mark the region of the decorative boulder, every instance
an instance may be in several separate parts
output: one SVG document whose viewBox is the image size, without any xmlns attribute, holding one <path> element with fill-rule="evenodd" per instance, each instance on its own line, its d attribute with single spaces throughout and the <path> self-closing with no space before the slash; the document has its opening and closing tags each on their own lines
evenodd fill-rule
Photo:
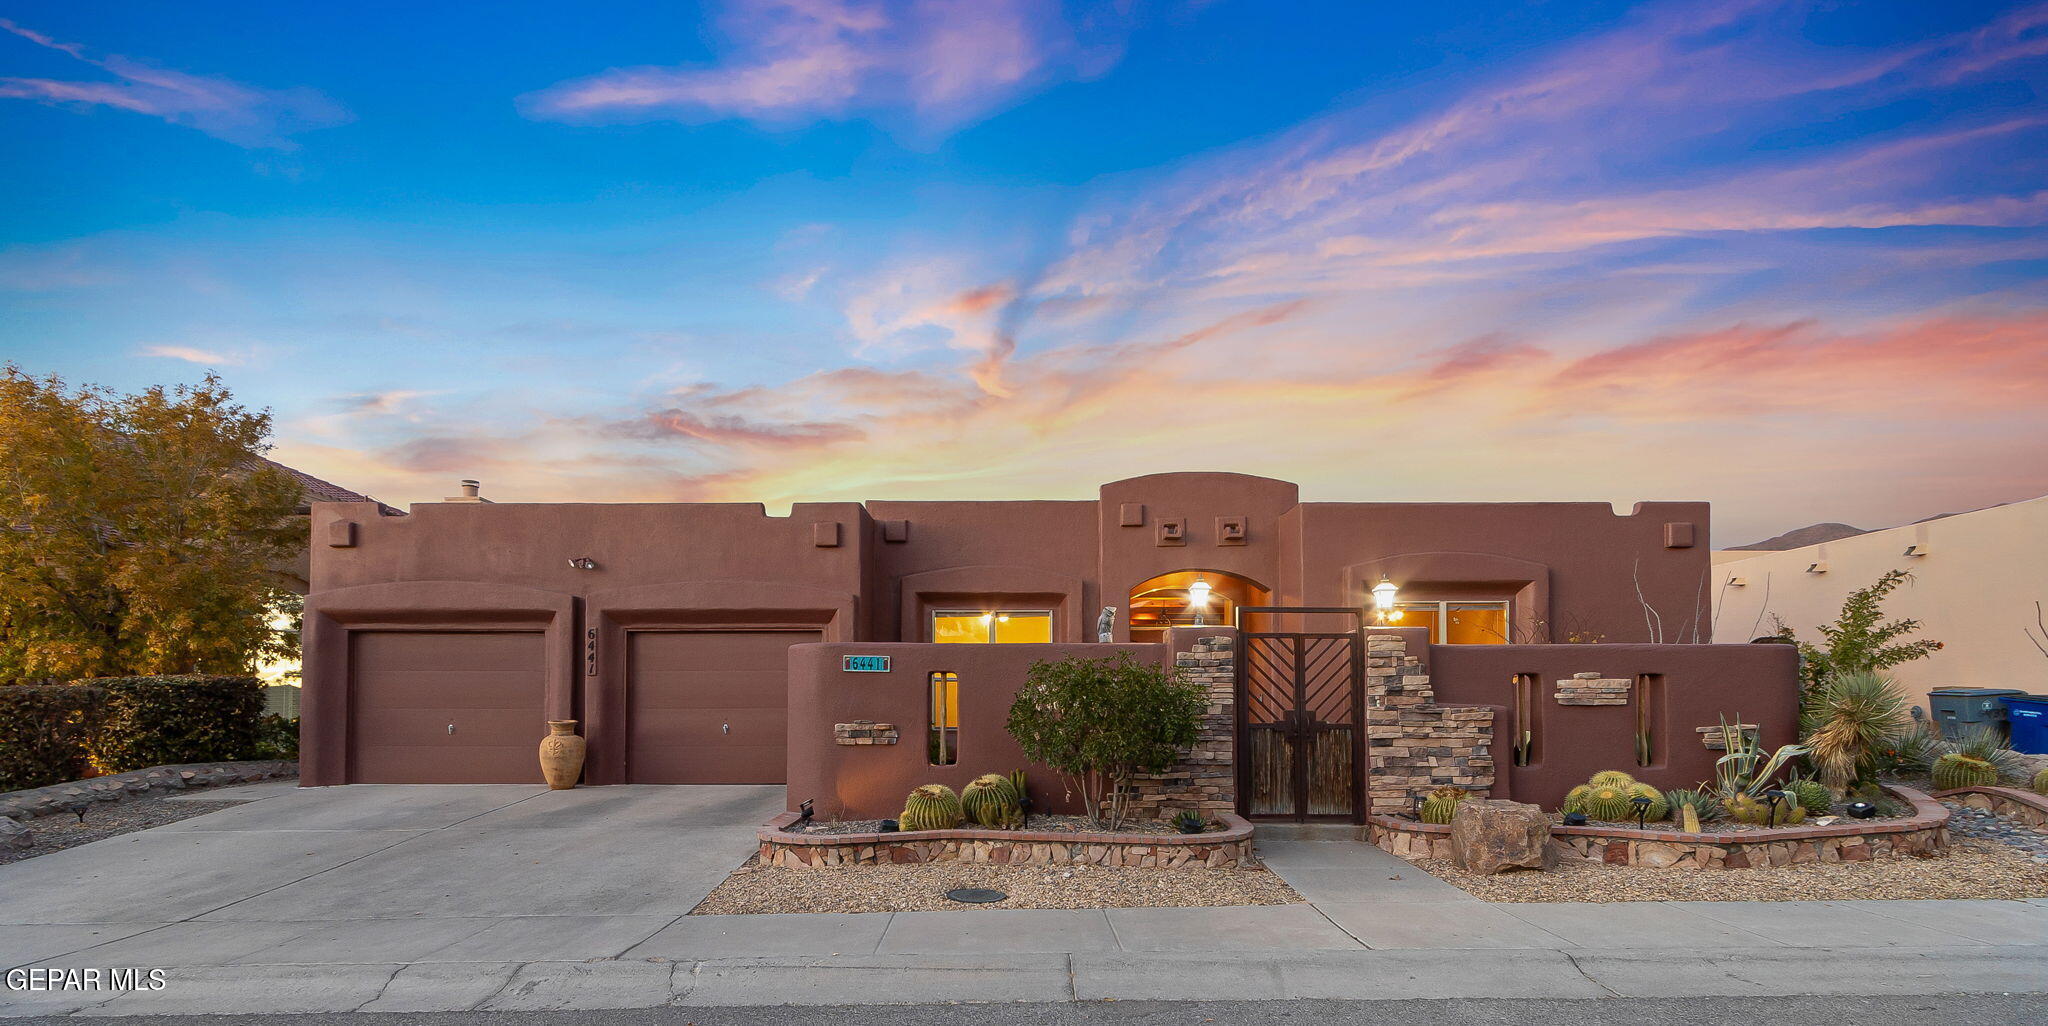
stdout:
<svg viewBox="0 0 2048 1026">
<path fill-rule="evenodd" d="M 1548 870 L 1554 866 L 1555 857 L 1551 842 L 1549 817 L 1538 806 L 1503 800 L 1467 800 L 1458 806 L 1451 825 L 1452 858 L 1461 870 L 1480 875 L 1490 875 L 1515 867 Z"/>
<path fill-rule="evenodd" d="M 0 850 L 16 851 L 28 849 L 33 844 L 31 831 L 12 818 L 0 817 Z"/>
</svg>

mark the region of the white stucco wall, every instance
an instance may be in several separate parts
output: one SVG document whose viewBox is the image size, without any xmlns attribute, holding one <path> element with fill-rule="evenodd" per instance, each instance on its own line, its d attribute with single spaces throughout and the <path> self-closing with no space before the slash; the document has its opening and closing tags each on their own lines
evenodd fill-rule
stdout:
<svg viewBox="0 0 2048 1026">
<path fill-rule="evenodd" d="M 1803 641 L 1818 642 L 1817 624 L 1834 622 L 1848 593 L 1872 583 L 1888 569 L 1905 569 L 1913 574 L 1885 602 L 1887 618 L 1912 617 L 1922 621 L 1921 637 L 1941 640 L 1945 649 L 1891 671 L 1924 709 L 1929 688 L 1954 686 L 2014 688 L 2048 694 L 2048 662 L 2022 633 L 2035 622 L 2035 601 L 2048 602 L 2048 496 L 1784 552 L 1721 553 L 1713 571 L 1715 641 L 1740 642 L 1773 631 L 1772 614 L 1792 626 Z M 1825 573 L 1807 572 L 1816 561 L 1825 564 Z M 1925 555 L 1904 555 L 1909 545 Z"/>
</svg>

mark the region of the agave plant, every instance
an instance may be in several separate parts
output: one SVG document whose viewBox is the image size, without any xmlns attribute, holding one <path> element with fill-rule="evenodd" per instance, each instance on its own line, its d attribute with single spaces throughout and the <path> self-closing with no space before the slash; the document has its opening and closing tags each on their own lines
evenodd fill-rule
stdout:
<svg viewBox="0 0 2048 1026">
<path fill-rule="evenodd" d="M 1726 753 L 1716 761 L 1717 790 L 1725 802 L 1739 795 L 1757 795 L 1767 788 L 1771 781 L 1792 759 L 1808 753 L 1805 746 L 1793 744 L 1783 745 L 1766 758 L 1756 737 L 1723 719 L 1720 728 Z"/>
<path fill-rule="evenodd" d="M 1906 720 L 1907 701 L 1891 679 L 1870 671 L 1835 673 L 1810 694 L 1801 719 L 1808 761 L 1822 783 L 1840 792 L 1875 773 L 1880 752 L 1895 750 Z"/>
</svg>

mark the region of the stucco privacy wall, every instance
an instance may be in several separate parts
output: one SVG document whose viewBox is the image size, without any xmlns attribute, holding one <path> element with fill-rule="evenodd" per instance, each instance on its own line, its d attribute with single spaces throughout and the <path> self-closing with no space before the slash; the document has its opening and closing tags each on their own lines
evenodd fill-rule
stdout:
<svg viewBox="0 0 2048 1026">
<path fill-rule="evenodd" d="M 934 782 L 958 790 L 980 775 L 1026 768 L 1035 811 L 1081 812 L 1085 803 L 1048 767 L 1029 763 L 1006 728 L 1009 709 L 1031 663 L 1070 657 L 1105 658 L 1122 650 L 1147 663 L 1168 665 L 1173 657 L 1171 644 L 938 645 L 930 644 L 798 644 L 790 649 L 789 808 L 810 798 L 819 817 L 834 819 L 893 818 L 911 789 Z M 931 766 L 926 741 L 930 713 L 927 692 L 932 672 L 958 674 L 958 762 L 949 766 Z M 895 745 L 848 746 L 836 744 L 834 725 L 860 720 L 896 723 L 903 739 Z M 888 672 L 847 672 L 843 667 L 847 655 L 881 655 L 891 659 Z"/>
<path fill-rule="evenodd" d="M 2048 603 L 2048 496 L 1791 550 L 1717 553 L 1712 575 L 1718 636 L 1733 641 L 1773 632 L 1775 616 L 1809 642 L 1818 640 L 1817 625 L 1834 622 L 1849 592 L 1868 586 L 1889 570 L 1902 569 L 1913 575 L 1884 602 L 1887 618 L 1915 618 L 1923 625 L 1917 637 L 1941 640 L 1946 646 L 1927 657 L 1888 670 L 1924 709 L 1929 689 L 1954 686 L 2004 688 L 2048 693 L 2048 662 L 2022 632 L 2035 624 L 2035 602 Z"/>
<path fill-rule="evenodd" d="M 1771 748 L 1797 740 L 1797 650 L 1785 645 L 1599 645 L 1431 646 L 1428 667 L 1437 702 L 1447 705 L 1497 705 L 1494 796 L 1555 807 L 1569 789 L 1602 769 L 1620 769 L 1661 788 L 1689 787 L 1714 777 L 1714 761 L 1723 753 L 1705 748 L 1696 729 L 1726 720 L 1759 724 L 1762 744 Z M 1626 705 L 1601 706 L 1561 705 L 1554 697 L 1557 682 L 1582 672 L 1642 681 Z M 1526 691 L 1535 743 L 1528 765 L 1515 765 L 1512 750 L 1518 700 L 1515 676 L 1530 676 Z M 1637 766 L 1633 747 L 1638 715 L 1647 700 L 1652 739 L 1652 764 Z"/>
</svg>

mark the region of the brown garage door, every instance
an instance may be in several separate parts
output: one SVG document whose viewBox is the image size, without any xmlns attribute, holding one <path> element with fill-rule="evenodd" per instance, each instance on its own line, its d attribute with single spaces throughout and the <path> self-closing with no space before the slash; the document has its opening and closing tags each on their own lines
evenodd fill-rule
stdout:
<svg viewBox="0 0 2048 1026">
<path fill-rule="evenodd" d="M 539 782 L 537 746 L 546 730 L 543 697 L 544 640 L 541 632 L 353 631 L 350 638 L 351 700 L 349 778 L 351 782 L 450 783 Z"/>
<path fill-rule="evenodd" d="M 638 783 L 782 783 L 786 777 L 787 647 L 821 640 L 817 631 L 637 631 L 628 635 L 629 716 L 628 781 Z"/>
</svg>

